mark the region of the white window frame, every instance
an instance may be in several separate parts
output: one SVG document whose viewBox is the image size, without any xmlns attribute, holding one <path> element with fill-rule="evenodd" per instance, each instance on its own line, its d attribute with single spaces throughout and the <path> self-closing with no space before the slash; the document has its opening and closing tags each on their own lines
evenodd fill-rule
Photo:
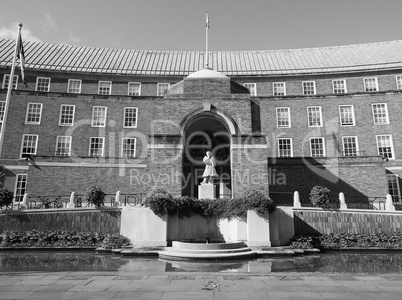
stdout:
<svg viewBox="0 0 402 300">
<path fill-rule="evenodd" d="M 45 92 L 49 92 L 50 90 L 51 78 L 49 77 L 37 77 L 36 82 L 36 83 L 35 91 Z M 47 86 L 43 85 L 39 86 L 40 81 L 47 81 Z"/>
<path fill-rule="evenodd" d="M 333 91 L 334 94 L 346 94 L 347 92 L 346 80 L 344 79 L 337 79 L 339 80 L 334 80 L 332 81 Z M 343 85 L 343 89 L 336 85 L 341 84 Z"/>
<path fill-rule="evenodd" d="M 138 120 L 138 108 L 136 107 L 124 107 L 124 111 L 123 124 L 123 128 L 137 128 Z M 127 110 L 131 109 L 129 110 L 135 110 L 135 124 L 130 126 L 127 126 L 126 123 L 127 114 Z"/>
<path fill-rule="evenodd" d="M 387 103 L 373 103 L 372 105 L 372 109 L 373 119 L 374 125 L 385 125 L 389 124 L 389 116 L 388 112 Z M 374 108 L 376 106 L 384 106 L 385 113 L 384 111 L 385 117 L 383 118 L 384 117 L 378 118 L 378 112 L 377 114 L 377 116 Z M 385 119 L 385 121 L 378 121 L 381 119 Z M 377 120 L 376 118 L 377 117 Z"/>
<path fill-rule="evenodd" d="M 5 101 L 0 101 L 0 123 L 4 122 L 3 121 L 5 109 Z M 1 132 L 1 128 L 0 130 Z"/>
<path fill-rule="evenodd" d="M 277 143 L 278 157 L 284 158 L 289 157 L 293 157 L 293 143 L 292 138 L 287 138 L 283 137 L 285 138 L 278 138 Z M 282 140 L 286 140 L 290 141 L 289 146 L 290 144 L 290 156 L 283 156 L 281 155 L 280 142 Z"/>
<path fill-rule="evenodd" d="M 91 126 L 94 127 L 104 127 L 106 126 L 107 112 L 107 107 L 105 106 L 94 106 L 92 112 L 92 119 Z M 95 111 L 98 109 L 104 109 L 104 123 L 100 124 L 95 124 L 95 121 L 99 119 L 100 119 L 97 115 L 95 119 Z"/>
<path fill-rule="evenodd" d="M 157 83 L 157 96 L 158 96 L 162 97 L 166 95 L 167 92 L 170 87 L 170 83 Z M 161 86 L 162 88 L 162 86 L 166 86 L 166 92 L 162 94 Z"/>
<path fill-rule="evenodd" d="M 397 75 L 396 78 L 397 89 L 400 90 L 402 90 L 402 75 Z"/>
<path fill-rule="evenodd" d="M 377 77 L 366 77 L 368 78 L 363 78 L 364 87 L 364 91 L 367 92 L 375 92 L 379 91 L 378 81 Z M 372 80 L 374 80 L 374 91 L 373 88 L 369 83 L 372 83 Z"/>
<path fill-rule="evenodd" d="M 383 134 L 385 135 L 376 135 L 376 139 L 377 151 L 378 155 L 384 157 L 382 158 L 387 159 L 394 160 L 395 158 L 394 149 L 392 135 L 388 134 Z M 383 137 L 388 137 L 389 139 L 389 145 L 381 147 L 382 148 L 389 147 L 391 151 L 390 150 L 391 157 L 387 154 L 389 154 L 389 152 L 385 153 L 388 155 L 385 155 L 381 154 L 379 141 L 380 142 L 382 142 L 378 139 Z"/>
<path fill-rule="evenodd" d="M 357 136 L 342 136 L 342 144 L 343 156 L 347 157 L 354 156 L 359 156 L 359 151 L 358 140 Z M 346 141 L 346 139 L 350 139 L 353 138 L 356 146 L 355 149 L 345 147 L 347 143 L 345 143 Z"/>
<path fill-rule="evenodd" d="M 322 111 L 321 106 L 308 106 L 307 109 L 307 115 L 308 123 L 308 127 L 323 127 Z M 314 125 L 312 121 L 313 121 L 313 116 L 311 116 L 312 118 L 310 119 L 310 109 L 315 109 L 318 108 L 319 116 L 319 123 L 318 125 Z"/>
<path fill-rule="evenodd" d="M 68 81 L 68 85 L 67 92 L 70 93 L 80 94 L 81 92 L 82 84 L 82 80 L 78 79 L 69 79 Z M 79 85 L 77 89 L 74 85 L 74 83 L 79 83 Z M 79 91 L 74 91 L 74 90 L 78 90 Z M 73 91 L 70 89 L 74 89 Z"/>
<path fill-rule="evenodd" d="M 128 95 L 131 96 L 140 96 L 141 94 L 141 82 L 128 82 Z M 134 85 L 138 85 L 138 94 L 132 93 L 131 94 L 132 90 L 131 88 L 132 84 L 134 87 Z"/>
<path fill-rule="evenodd" d="M 36 155 L 37 151 L 39 136 L 40 135 L 34 134 L 23 134 L 22 139 L 20 151 L 20 158 L 23 159 L 27 156 L 24 155 Z M 24 142 L 26 137 L 35 137 L 35 144 L 33 148 L 35 150 L 31 153 L 25 153 L 23 152 L 24 148 Z"/>
<path fill-rule="evenodd" d="M 16 176 L 14 188 L 14 202 L 22 202 L 24 194 L 26 193 L 28 177 L 28 174 L 16 174 Z M 25 184 L 25 185 L 22 189 L 21 186 L 24 182 Z M 23 191 L 23 193 L 19 192 L 22 191 Z"/>
<path fill-rule="evenodd" d="M 4 89 L 8 89 L 8 85 L 10 77 L 10 74 L 4 74 L 3 79 L 2 88 Z M 13 78 L 13 84 L 12 89 L 17 90 L 18 82 L 18 75 L 14 75 Z"/>
<path fill-rule="evenodd" d="M 393 203 L 399 203 L 399 205 L 402 201 L 401 197 L 401 193 L 399 183 L 399 176 L 396 174 L 386 174 L 387 177 L 388 191 L 391 196 L 393 200 Z M 391 189 L 397 191 L 397 195 L 395 195 L 392 191 L 391 193 Z M 390 187 L 391 183 L 393 186 L 395 182 L 395 186 Z M 398 201 L 395 201 L 396 196 Z"/>
<path fill-rule="evenodd" d="M 136 148 L 137 138 L 129 137 L 125 138 L 122 138 L 121 156 L 121 157 L 126 158 L 135 158 L 136 156 Z M 126 140 L 134 140 L 134 154 L 132 156 L 128 156 L 124 153 L 126 149 L 124 147 L 125 143 L 124 141 Z"/>
<path fill-rule="evenodd" d="M 34 125 L 40 125 L 41 121 L 42 113 L 43 104 L 42 103 L 38 103 L 28 102 L 27 105 L 26 116 L 25 120 L 25 124 Z M 39 113 L 39 121 L 34 121 L 36 122 L 30 121 L 28 119 L 30 110 L 30 106 L 33 105 L 39 105 L 40 108 Z"/>
<path fill-rule="evenodd" d="M 291 128 L 291 122 L 290 107 L 277 107 L 276 110 L 276 116 L 277 124 L 277 128 Z M 279 111 L 282 110 L 286 110 L 288 114 L 288 119 L 287 117 L 288 125 L 281 125 L 279 121 L 283 119 L 280 119 Z"/>
<path fill-rule="evenodd" d="M 59 121 L 59 126 L 72 126 L 74 125 L 75 111 L 75 105 L 65 104 L 61 104 L 60 108 Z M 72 116 L 71 123 L 62 123 L 63 118 L 63 107 L 72 107 Z M 67 116 L 67 114 L 64 115 Z"/>
<path fill-rule="evenodd" d="M 302 84 L 302 89 L 303 95 L 316 95 L 316 86 L 315 81 L 303 81 Z M 311 87 L 306 85 L 310 84 L 312 83 L 313 89 L 313 93 L 311 93 L 309 88 Z M 308 91 L 307 89 L 308 87 Z"/>
<path fill-rule="evenodd" d="M 257 96 L 257 88 L 256 83 L 244 83 L 243 86 L 247 88 L 250 92 L 250 95 L 253 97 Z"/>
<path fill-rule="evenodd" d="M 286 96 L 286 83 L 284 82 L 273 82 L 272 85 L 273 96 Z M 278 90 L 282 89 L 283 87 L 283 94 L 278 92 Z"/>
<path fill-rule="evenodd" d="M 343 128 L 344 125 L 346 127 L 351 126 L 355 126 L 356 124 L 355 120 L 354 107 L 353 105 L 339 105 L 339 120 L 340 124 Z M 350 123 L 346 122 L 348 118 L 347 119 L 347 114 L 341 109 L 348 108 L 346 107 L 350 107 L 351 110 L 350 113 L 352 119 L 352 123 Z"/>
<path fill-rule="evenodd" d="M 99 81 L 98 84 L 98 94 L 101 95 L 111 95 L 112 89 L 112 81 Z M 104 89 L 108 89 L 108 93 L 104 93 Z M 102 86 L 103 84 L 108 85 L 108 87 Z"/>
<path fill-rule="evenodd" d="M 104 155 L 105 138 L 103 137 L 90 137 L 89 148 L 88 156 L 93 157 L 103 157 Z M 102 141 L 101 145 L 102 145 L 101 149 L 100 150 L 101 154 L 99 155 L 92 155 L 91 149 L 92 151 L 92 145 L 96 143 L 92 143 L 92 142 L 94 139 L 98 139 Z M 98 148 L 97 150 L 99 150 Z"/>
<path fill-rule="evenodd" d="M 314 158 L 317 157 L 326 157 L 326 153 L 325 138 L 323 137 L 310 137 L 309 140 L 310 152 L 310 156 Z M 313 156 L 312 140 L 314 139 L 321 139 L 322 143 L 323 154 L 318 156 L 316 155 Z"/>
<path fill-rule="evenodd" d="M 72 136 L 57 136 L 56 138 L 55 155 L 58 156 L 70 156 L 71 154 L 72 140 Z M 66 148 L 59 148 L 59 139 L 67 139 L 68 141 L 68 149 Z M 60 150 L 62 149 L 66 149 L 69 151 L 65 152 L 61 152 Z M 67 144 L 66 142 L 65 144 Z"/>
</svg>

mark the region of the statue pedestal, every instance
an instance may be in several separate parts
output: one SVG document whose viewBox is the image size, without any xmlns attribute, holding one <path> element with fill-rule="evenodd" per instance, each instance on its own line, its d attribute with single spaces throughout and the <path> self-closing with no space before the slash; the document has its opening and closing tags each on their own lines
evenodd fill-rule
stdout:
<svg viewBox="0 0 402 300">
<path fill-rule="evenodd" d="M 214 184 L 209 184 L 200 184 L 198 187 L 198 199 L 216 199 L 216 188 Z"/>
</svg>

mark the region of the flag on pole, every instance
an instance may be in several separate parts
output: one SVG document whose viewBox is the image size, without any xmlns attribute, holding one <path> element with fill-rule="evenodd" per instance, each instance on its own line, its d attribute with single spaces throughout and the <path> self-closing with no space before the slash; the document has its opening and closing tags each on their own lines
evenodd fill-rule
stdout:
<svg viewBox="0 0 402 300">
<path fill-rule="evenodd" d="M 25 57 L 23 45 L 21 34 L 19 34 L 18 44 L 17 49 L 17 57 L 20 61 L 21 74 L 22 82 L 27 86 L 26 82 L 25 81 Z"/>
<path fill-rule="evenodd" d="M 208 11 L 206 14 L 206 28 L 209 29 L 210 27 L 210 23 L 208 15 Z"/>
</svg>

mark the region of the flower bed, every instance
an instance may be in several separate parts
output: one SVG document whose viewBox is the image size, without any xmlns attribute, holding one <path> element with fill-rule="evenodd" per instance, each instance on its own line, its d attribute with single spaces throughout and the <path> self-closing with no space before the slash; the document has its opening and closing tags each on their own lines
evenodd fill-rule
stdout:
<svg viewBox="0 0 402 300">
<path fill-rule="evenodd" d="M 342 234 L 344 233 L 336 234 L 334 233 L 318 235 L 308 235 L 296 236 L 291 239 L 290 244 L 291 248 L 298 249 L 308 249 L 312 248 L 327 249 L 340 249 L 363 248 L 365 249 L 370 248 L 401 249 L 402 249 L 402 232 L 396 232 L 393 234 L 378 233 L 374 234 Z"/>
<path fill-rule="evenodd" d="M 24 232 L 8 231 L 3 232 L 0 236 L 0 247 L 10 247 L 15 248 L 36 247 L 46 248 L 63 247 L 94 247 L 92 248 L 100 247 L 108 249 L 117 248 L 125 245 L 129 245 L 130 243 L 129 239 L 119 234 L 106 234 L 94 232 L 76 232 L 54 231 L 48 231 L 44 232 L 35 230 L 34 230 Z"/>
</svg>

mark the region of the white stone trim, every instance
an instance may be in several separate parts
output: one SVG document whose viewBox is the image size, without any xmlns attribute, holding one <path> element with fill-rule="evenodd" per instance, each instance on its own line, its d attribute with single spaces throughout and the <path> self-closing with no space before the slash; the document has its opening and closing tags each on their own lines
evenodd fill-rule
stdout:
<svg viewBox="0 0 402 300">
<path fill-rule="evenodd" d="M 36 162 L 36 165 L 40 166 L 55 167 L 84 167 L 105 168 L 109 167 L 113 168 L 147 168 L 147 164 L 139 164 L 109 163 L 68 163 L 48 162 Z"/>
<path fill-rule="evenodd" d="M 183 149 L 183 145 L 181 144 L 149 144 L 147 145 L 148 149 Z"/>
<path fill-rule="evenodd" d="M 29 168 L 29 166 L 13 165 L 4 165 L 3 167 L 7 169 L 23 170 L 28 170 Z"/>
<path fill-rule="evenodd" d="M 265 144 L 258 144 L 254 145 L 254 144 L 249 145 L 237 144 L 231 144 L 231 149 L 266 149 L 267 147 L 267 145 Z"/>
</svg>

